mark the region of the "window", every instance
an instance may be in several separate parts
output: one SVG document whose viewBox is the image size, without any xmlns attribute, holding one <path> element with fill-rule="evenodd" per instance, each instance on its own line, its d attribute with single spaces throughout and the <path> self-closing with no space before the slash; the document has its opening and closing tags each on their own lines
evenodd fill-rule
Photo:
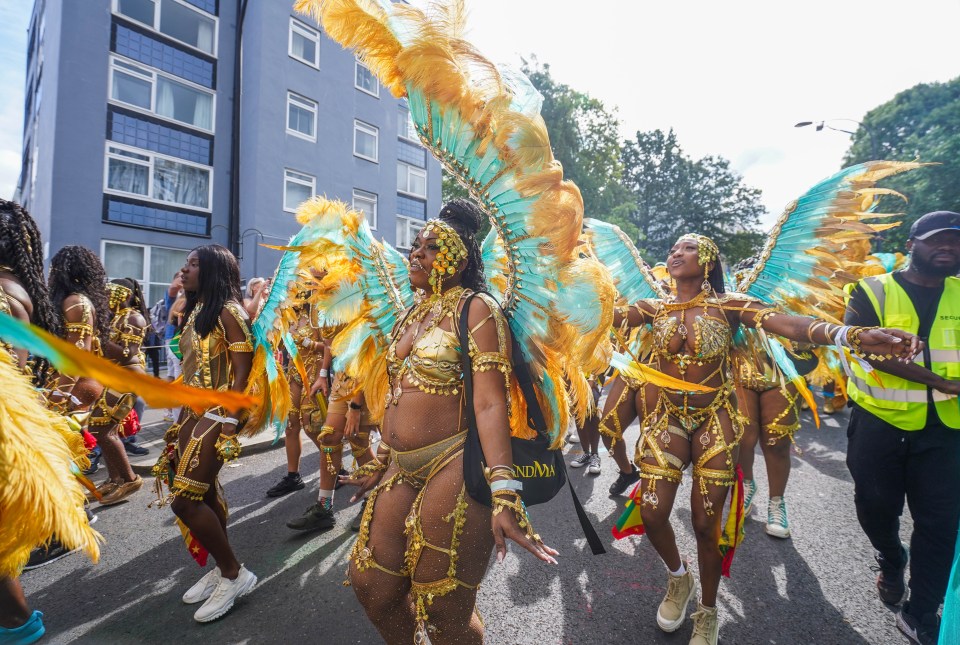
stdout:
<svg viewBox="0 0 960 645">
<path fill-rule="evenodd" d="M 105 192 L 139 197 L 148 200 L 175 204 L 207 211 L 211 210 L 212 168 L 160 156 L 149 152 L 108 143 L 106 157 Z"/>
<path fill-rule="evenodd" d="M 425 223 L 424 221 L 410 218 L 398 215 L 396 219 L 396 246 L 398 250 L 409 251 L 417 235 L 423 227 Z"/>
<path fill-rule="evenodd" d="M 284 192 L 284 210 L 290 212 L 295 212 L 297 208 L 300 204 L 314 196 L 316 179 L 312 176 L 292 170 L 285 169 Z"/>
<path fill-rule="evenodd" d="M 378 162 L 378 128 L 360 121 L 355 120 L 354 139 L 354 155 L 368 160 L 374 162 Z"/>
<path fill-rule="evenodd" d="M 423 198 L 426 198 L 427 188 L 427 175 L 424 169 L 418 168 L 402 162 L 398 162 L 397 167 L 397 190 L 399 192 Z"/>
<path fill-rule="evenodd" d="M 216 19 L 178 0 L 115 0 L 114 12 L 147 26 L 177 41 L 211 55 L 215 56 L 217 25 Z"/>
<path fill-rule="evenodd" d="M 316 141 L 317 102 L 288 91 L 287 98 L 287 132 L 296 136 L 305 138 L 311 141 Z"/>
<path fill-rule="evenodd" d="M 369 224 L 372 229 L 376 230 L 377 226 L 377 215 L 378 195 L 357 189 L 353 189 L 353 208 L 364 213 Z"/>
<path fill-rule="evenodd" d="M 401 108 L 398 112 L 398 137 L 409 140 L 419 144 L 419 138 L 417 133 L 409 110 L 405 108 Z"/>
<path fill-rule="evenodd" d="M 373 96 L 379 97 L 379 84 L 377 79 L 367 66 L 359 60 L 355 60 L 355 87 L 360 90 Z"/>
<path fill-rule="evenodd" d="M 319 68 L 319 32 L 296 20 L 291 17 L 288 48 L 289 56 L 315 68 Z"/>
<path fill-rule="evenodd" d="M 213 131 L 214 103 L 213 93 L 175 79 L 157 71 L 116 58 L 111 58 L 111 100 L 141 109 L 159 116 L 207 131 Z"/>
<path fill-rule="evenodd" d="M 139 245 L 109 241 L 103 241 L 102 246 L 102 260 L 109 279 L 124 277 L 131 277 L 140 281 L 148 307 L 162 299 L 173 277 L 185 263 L 189 250 Z"/>
</svg>

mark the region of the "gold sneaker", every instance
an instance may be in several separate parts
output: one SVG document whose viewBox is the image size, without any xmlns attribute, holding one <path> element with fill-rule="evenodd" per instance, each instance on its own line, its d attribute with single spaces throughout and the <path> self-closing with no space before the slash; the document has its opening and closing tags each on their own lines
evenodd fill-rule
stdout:
<svg viewBox="0 0 960 645">
<path fill-rule="evenodd" d="M 674 632 L 683 624 L 688 604 L 694 593 L 696 586 L 689 563 L 685 563 L 686 572 L 679 576 L 668 575 L 668 587 L 666 595 L 658 607 L 657 618 L 657 623 L 660 629 L 666 632 Z"/>
<path fill-rule="evenodd" d="M 707 608 L 698 602 L 698 610 L 691 615 L 694 625 L 692 636 L 688 645 L 717 645 L 718 641 L 719 624 L 718 619 L 718 612 L 716 607 Z"/>
<path fill-rule="evenodd" d="M 142 477 L 138 475 L 135 480 L 117 485 L 115 489 L 110 494 L 106 495 L 100 500 L 100 504 L 104 506 L 120 503 L 136 492 L 142 487 L 143 483 Z"/>
<path fill-rule="evenodd" d="M 110 494 L 119 486 L 113 481 L 108 479 L 97 486 L 96 489 L 102 498 Z M 93 502 L 97 500 L 97 497 L 89 490 L 85 493 L 87 502 Z"/>
</svg>

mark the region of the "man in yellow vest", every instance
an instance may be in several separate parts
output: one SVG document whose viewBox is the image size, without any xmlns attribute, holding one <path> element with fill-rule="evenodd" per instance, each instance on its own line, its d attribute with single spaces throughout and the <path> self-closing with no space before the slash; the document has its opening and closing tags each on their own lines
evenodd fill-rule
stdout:
<svg viewBox="0 0 960 645">
<path fill-rule="evenodd" d="M 861 279 L 852 290 L 845 318 L 846 325 L 894 327 L 915 333 L 925 341 L 925 349 L 912 364 L 890 360 L 870 361 L 868 366 L 853 363 L 847 390 L 853 407 L 849 421 L 847 464 L 855 483 L 855 503 L 859 522 L 876 551 L 880 571 L 876 587 L 884 603 L 897 604 L 905 597 L 904 572 L 909 559 L 911 568 L 910 599 L 897 614 L 897 626 L 914 644 L 936 644 L 939 630 L 938 607 L 944 599 L 960 517 L 960 300 L 960 213 L 940 211 L 924 215 L 912 225 L 907 248 L 911 256 L 906 270 Z M 900 518 L 905 497 L 914 523 L 909 555 L 899 539 Z"/>
</svg>

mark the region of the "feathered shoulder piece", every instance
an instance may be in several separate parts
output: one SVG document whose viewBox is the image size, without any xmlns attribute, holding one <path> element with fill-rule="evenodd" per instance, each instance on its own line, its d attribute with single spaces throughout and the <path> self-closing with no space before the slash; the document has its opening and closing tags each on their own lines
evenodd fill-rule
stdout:
<svg viewBox="0 0 960 645">
<path fill-rule="evenodd" d="M 576 339 L 591 338 L 604 343 L 607 332 L 602 325 L 612 319 L 612 297 L 604 286 L 586 298 L 587 284 L 566 292 L 579 303 L 563 297 L 564 286 L 600 272 L 588 262 L 581 263 L 575 252 L 582 223 L 583 203 L 576 185 L 564 180 L 561 166 L 553 157 L 545 124 L 539 113 L 542 98 L 521 72 L 496 67 L 463 38 L 464 3 L 432 4 L 427 12 L 402 3 L 368 0 L 299 0 L 294 7 L 319 19 L 328 35 L 345 47 L 352 48 L 395 96 L 407 98 L 412 120 L 421 141 L 469 191 L 473 199 L 484 208 L 503 247 L 503 270 L 493 280 L 502 279 L 501 304 L 525 358 L 539 378 L 550 432 L 558 438 L 567 420 L 567 401 L 562 378 L 565 363 L 586 364 L 590 356 L 574 356 Z M 587 308 L 600 303 L 605 307 L 586 313 Z"/>
<path fill-rule="evenodd" d="M 98 560 L 100 536 L 90 526 L 83 508 L 84 500 L 83 490 L 72 472 L 79 472 L 73 457 L 85 454 L 82 436 L 68 427 L 67 419 L 45 408 L 30 382 L 14 364 L 6 351 L 0 351 L 0 388 L 4 393 L 0 400 L 0 541 L 0 576 L 16 578 L 28 560 L 32 549 L 56 537 L 67 549 L 82 548 L 93 561 Z"/>
<path fill-rule="evenodd" d="M 898 225 L 898 223 L 877 223 L 873 220 L 891 217 L 895 214 L 874 212 L 879 195 L 900 195 L 894 191 L 876 187 L 877 182 L 887 177 L 920 167 L 921 163 L 872 161 L 847 168 L 820 182 L 787 207 L 771 231 L 755 265 L 736 277 L 736 290 L 768 302 L 781 304 L 788 313 L 816 316 L 834 321 L 841 317 L 845 305 L 842 285 L 857 277 L 850 274 L 850 264 L 843 256 L 846 248 L 870 239 L 878 232 Z"/>
<path fill-rule="evenodd" d="M 585 218 L 584 223 L 585 235 L 599 261 L 606 266 L 612 275 L 618 292 L 631 304 L 643 299 L 664 297 L 664 290 L 651 271 L 650 267 L 643 261 L 638 250 L 629 238 L 618 226 L 592 218 Z"/>
<path fill-rule="evenodd" d="M 345 203 L 316 196 L 299 207 L 297 217 L 303 224 L 316 227 L 320 233 L 316 240 L 302 248 L 301 273 L 311 267 L 321 269 L 315 286 L 308 297 L 317 317 L 315 324 L 340 328 L 333 341 L 334 369 L 354 378 L 357 389 L 364 388 L 369 401 L 384 401 L 386 392 L 385 351 L 391 333 L 403 312 L 413 305 L 413 292 L 409 282 L 407 261 L 399 252 L 387 243 L 376 240 L 362 213 L 348 208 Z M 382 406 L 372 404 L 371 410 L 381 414 Z"/>
</svg>

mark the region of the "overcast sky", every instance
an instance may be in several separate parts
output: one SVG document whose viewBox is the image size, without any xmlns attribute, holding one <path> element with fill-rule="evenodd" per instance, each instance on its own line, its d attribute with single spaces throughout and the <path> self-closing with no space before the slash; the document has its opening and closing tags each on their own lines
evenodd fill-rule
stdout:
<svg viewBox="0 0 960 645">
<path fill-rule="evenodd" d="M 860 119 L 869 110 L 917 83 L 949 80 L 960 75 L 960 46 L 956 32 L 960 21 L 960 0 L 872 1 L 812 0 L 790 3 L 765 0 L 642 2 L 623 0 L 469 0 L 469 37 L 491 60 L 519 65 L 520 57 L 535 54 L 541 63 L 548 63 L 556 79 L 597 98 L 618 111 L 625 137 L 639 130 L 674 128 L 685 151 L 692 156 L 721 155 L 731 160 L 748 184 L 762 189 L 764 202 L 774 219 L 783 206 L 819 180 L 837 170 L 850 139 L 844 133 L 792 127 L 798 121 L 839 118 Z M 11 196 L 19 173 L 25 35 L 31 3 L 27 0 L 0 0 L 0 167 L 0 196 Z M 836 127 L 853 128 L 855 124 L 838 121 Z"/>
</svg>

